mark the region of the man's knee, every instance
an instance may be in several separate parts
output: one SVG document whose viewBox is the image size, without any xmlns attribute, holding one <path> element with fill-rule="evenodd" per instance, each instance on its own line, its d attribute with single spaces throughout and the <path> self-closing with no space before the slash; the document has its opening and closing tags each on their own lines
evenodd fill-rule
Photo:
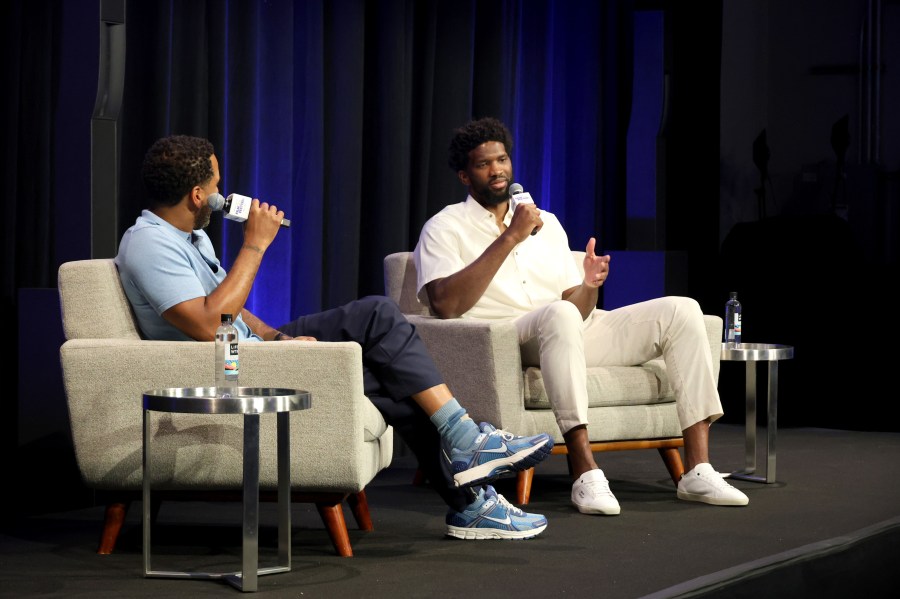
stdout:
<svg viewBox="0 0 900 599">
<path fill-rule="evenodd" d="M 665 303 L 665 308 L 670 317 L 671 322 L 677 326 L 684 326 L 699 333 L 702 332 L 705 334 L 705 325 L 702 310 L 699 303 L 695 299 L 681 296 L 668 296 L 660 299 Z"/>
<path fill-rule="evenodd" d="M 385 296 L 371 295 L 355 300 L 353 303 L 357 304 L 358 308 L 376 317 L 393 321 L 401 321 L 405 322 L 406 320 L 395 301 Z"/>
<path fill-rule="evenodd" d="M 695 318 L 702 317 L 702 310 L 698 302 L 694 298 L 679 296 L 667 296 L 669 297 L 663 298 L 669 302 L 673 311 L 677 315 L 682 315 L 686 318 Z"/>
<path fill-rule="evenodd" d="M 675 304 L 678 309 L 691 312 L 702 313 L 699 303 L 693 298 L 681 296 L 670 296 L 670 298 Z"/>
<path fill-rule="evenodd" d="M 570 302 L 565 300 L 557 300 L 546 306 L 546 312 L 543 320 L 554 328 L 560 330 L 571 329 L 580 331 L 583 325 L 583 317 L 577 306 Z"/>
</svg>

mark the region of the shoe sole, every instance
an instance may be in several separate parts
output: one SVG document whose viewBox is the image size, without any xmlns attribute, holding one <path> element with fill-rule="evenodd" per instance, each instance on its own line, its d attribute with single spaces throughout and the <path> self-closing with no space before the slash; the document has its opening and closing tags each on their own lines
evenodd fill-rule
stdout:
<svg viewBox="0 0 900 599">
<path fill-rule="evenodd" d="M 447 535 L 456 538 L 464 540 L 525 540 L 530 539 L 538 535 L 546 529 L 547 525 L 525 531 L 512 531 L 496 529 L 485 529 L 457 527 L 448 525 Z"/>
<path fill-rule="evenodd" d="M 701 502 L 712 505 L 725 506 L 743 506 L 748 505 L 750 499 L 744 500 L 735 500 L 724 498 L 711 497 L 704 495 L 695 494 L 679 490 L 677 490 L 677 498 L 687 501 Z"/>
<path fill-rule="evenodd" d="M 463 487 L 480 485 L 494 480 L 502 476 L 509 475 L 535 466 L 549 456 L 553 446 L 553 440 L 548 438 L 544 443 L 524 449 L 506 458 L 500 458 L 454 474 L 454 483 L 456 487 Z"/>
<path fill-rule="evenodd" d="M 620 506 L 614 509 L 594 508 L 587 506 L 583 506 L 578 504 L 573 501 L 573 504 L 580 513 L 591 515 L 604 515 L 611 516 L 620 514 L 621 510 Z"/>
</svg>

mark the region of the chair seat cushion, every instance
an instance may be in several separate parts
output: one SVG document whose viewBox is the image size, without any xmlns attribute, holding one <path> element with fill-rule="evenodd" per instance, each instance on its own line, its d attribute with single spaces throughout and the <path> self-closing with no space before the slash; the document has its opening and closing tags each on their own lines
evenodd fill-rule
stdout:
<svg viewBox="0 0 900 599">
<path fill-rule="evenodd" d="M 587 385 L 590 408 L 599 407 L 660 404 L 674 402 L 674 395 L 669 384 L 664 362 L 660 359 L 656 359 L 639 366 L 593 367 L 587 369 Z M 542 410 L 551 408 L 540 369 L 536 367 L 528 367 L 525 371 L 524 407 L 530 410 Z"/>
</svg>

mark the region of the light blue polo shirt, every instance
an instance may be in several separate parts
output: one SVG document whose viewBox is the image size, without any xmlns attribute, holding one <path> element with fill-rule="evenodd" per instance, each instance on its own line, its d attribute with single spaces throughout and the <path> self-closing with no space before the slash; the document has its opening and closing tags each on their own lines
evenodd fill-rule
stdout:
<svg viewBox="0 0 900 599">
<path fill-rule="evenodd" d="M 152 340 L 194 340 L 161 317 L 162 313 L 179 303 L 208 295 L 224 280 L 226 273 L 219 261 L 207 234 L 201 229 L 186 234 L 147 209 L 143 210 L 133 226 L 123 234 L 115 261 L 120 279 L 145 337 Z M 234 322 L 240 340 L 261 341 L 260 337 L 252 333 L 239 314 Z"/>
</svg>

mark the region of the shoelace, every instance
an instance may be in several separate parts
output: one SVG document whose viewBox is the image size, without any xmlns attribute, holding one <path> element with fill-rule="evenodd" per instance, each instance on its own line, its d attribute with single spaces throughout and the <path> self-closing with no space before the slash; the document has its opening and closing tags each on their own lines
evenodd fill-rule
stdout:
<svg viewBox="0 0 900 599">
<path fill-rule="evenodd" d="M 614 498 L 614 496 L 610 489 L 608 479 L 604 479 L 602 480 L 592 480 L 584 482 L 584 486 L 588 487 L 595 495 L 606 495 Z"/>
<path fill-rule="evenodd" d="M 719 472 L 714 471 L 711 473 L 702 473 L 698 474 L 698 477 L 720 490 L 733 488 L 722 476 Z"/>
<path fill-rule="evenodd" d="M 507 509 L 515 515 L 520 516 L 524 516 L 525 512 L 519 508 L 513 505 L 506 500 L 506 498 L 498 493 L 497 496 L 497 500 L 499 504 Z"/>
<path fill-rule="evenodd" d="M 514 434 L 504 430 L 494 428 L 494 429 L 485 433 L 489 436 L 501 436 L 504 440 L 509 441 L 513 440 L 516 436 Z"/>
</svg>

